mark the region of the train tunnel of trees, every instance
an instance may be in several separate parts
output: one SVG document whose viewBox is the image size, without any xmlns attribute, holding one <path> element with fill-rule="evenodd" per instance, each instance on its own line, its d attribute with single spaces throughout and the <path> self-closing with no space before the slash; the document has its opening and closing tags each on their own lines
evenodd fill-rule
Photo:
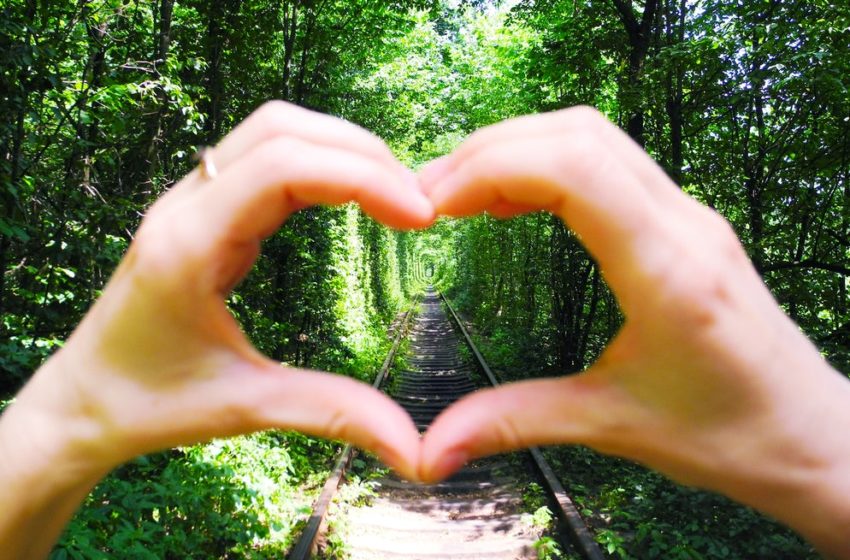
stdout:
<svg viewBox="0 0 850 560">
<path fill-rule="evenodd" d="M 850 10 L 845 2 L 677 0 L 415 0 L 410 2 L 361 0 L 96 0 L 65 2 L 6 0 L 0 10 L 0 395 L 7 400 L 70 333 L 97 296 L 129 244 L 147 206 L 195 166 L 191 156 L 199 146 L 213 144 L 267 99 L 282 99 L 355 122 L 382 137 L 411 169 L 454 149 L 470 132 L 514 116 L 585 104 L 599 109 L 645 148 L 684 190 L 729 219 L 766 284 L 786 311 L 840 371 L 850 372 Z M 229 296 L 228 305 L 258 349 L 285 364 L 338 372 L 369 380 L 387 352 L 387 326 L 427 284 L 443 290 L 471 324 L 488 358 L 506 380 L 578 372 L 592 363 L 622 324 L 622 314 L 597 265 L 574 234 L 549 213 L 535 213 L 504 221 L 485 215 L 459 220 L 443 219 L 425 232 L 393 232 L 350 205 L 302 209 L 266 242 L 252 274 Z M 115 472 L 93 491 L 53 552 L 53 558 L 265 557 L 288 550 L 338 444 L 275 431 L 142 457 Z M 793 533 L 756 513 L 712 494 L 681 487 L 634 464 L 579 448 L 552 448 L 549 454 L 581 508 L 595 515 L 596 538 L 613 558 L 800 558 L 817 556 Z"/>
</svg>

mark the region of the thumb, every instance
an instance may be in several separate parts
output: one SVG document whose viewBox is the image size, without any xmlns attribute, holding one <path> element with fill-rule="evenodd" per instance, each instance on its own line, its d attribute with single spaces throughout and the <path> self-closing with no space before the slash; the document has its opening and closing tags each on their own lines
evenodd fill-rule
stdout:
<svg viewBox="0 0 850 560">
<path fill-rule="evenodd" d="M 434 422 L 424 436 L 419 475 L 422 480 L 434 481 L 446 478 L 470 460 L 488 455 L 539 445 L 563 443 L 589 443 L 595 441 L 606 425 L 610 423 L 609 386 L 599 377 L 588 372 L 570 377 L 532 380 L 479 391 L 457 402 L 442 413 Z"/>
<path fill-rule="evenodd" d="M 209 413 L 217 415 L 216 434 L 207 435 L 218 436 L 269 429 L 291 429 L 323 438 L 345 440 L 360 448 L 374 452 L 386 464 L 408 479 L 415 479 L 419 456 L 419 433 L 409 415 L 394 401 L 368 385 L 344 376 L 282 367 L 272 361 L 264 359 L 261 363 L 242 362 L 234 365 L 225 376 L 205 391 L 204 399 Z"/>
</svg>

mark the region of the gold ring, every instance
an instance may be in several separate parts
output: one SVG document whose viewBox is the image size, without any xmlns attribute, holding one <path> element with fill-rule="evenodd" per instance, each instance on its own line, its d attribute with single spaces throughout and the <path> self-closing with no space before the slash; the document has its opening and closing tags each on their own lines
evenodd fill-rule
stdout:
<svg viewBox="0 0 850 560">
<path fill-rule="evenodd" d="M 193 158 L 199 163 L 199 171 L 202 177 L 209 180 L 213 179 L 219 174 L 213 160 L 212 152 L 212 148 L 208 147 L 200 147 Z"/>
</svg>

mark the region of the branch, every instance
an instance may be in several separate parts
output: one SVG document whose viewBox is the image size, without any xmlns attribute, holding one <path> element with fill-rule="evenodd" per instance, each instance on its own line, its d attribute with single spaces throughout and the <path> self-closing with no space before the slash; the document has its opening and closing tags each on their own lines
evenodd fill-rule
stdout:
<svg viewBox="0 0 850 560">
<path fill-rule="evenodd" d="M 636 36 L 641 32 L 634 12 L 631 6 L 631 3 L 624 0 L 612 0 L 625 26 L 627 33 L 631 36 Z"/>
<path fill-rule="evenodd" d="M 833 272 L 845 276 L 850 276 L 850 268 L 836 264 L 810 259 L 799 261 L 790 261 L 766 264 L 762 266 L 760 271 L 762 274 L 773 271 L 793 269 L 818 269 Z"/>
<path fill-rule="evenodd" d="M 836 232 L 828 228 L 826 231 L 827 234 L 840 244 L 845 247 L 850 247 L 850 237 Z"/>
</svg>

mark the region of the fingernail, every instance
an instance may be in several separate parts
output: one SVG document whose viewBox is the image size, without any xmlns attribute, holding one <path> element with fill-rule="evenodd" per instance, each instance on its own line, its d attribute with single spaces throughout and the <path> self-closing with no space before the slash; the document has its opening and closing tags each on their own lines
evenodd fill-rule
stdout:
<svg viewBox="0 0 850 560">
<path fill-rule="evenodd" d="M 441 184 L 435 186 L 427 195 L 430 202 L 438 215 L 444 213 L 444 209 L 445 202 L 450 198 L 451 189 L 445 187 Z"/>
<path fill-rule="evenodd" d="M 451 160 L 450 156 L 443 156 L 428 163 L 420 170 L 419 175 L 423 188 L 427 191 L 431 185 L 432 185 L 442 177 L 451 167 Z"/>
<path fill-rule="evenodd" d="M 379 446 L 375 451 L 380 461 L 394 470 L 403 477 L 411 480 L 416 478 L 415 470 L 410 467 L 409 461 L 404 460 L 402 456 L 395 450 L 385 446 Z"/>
<path fill-rule="evenodd" d="M 436 481 L 445 479 L 464 466 L 469 460 L 469 454 L 463 450 L 455 450 L 447 452 L 441 456 L 429 472 L 427 477 L 429 480 Z"/>
<path fill-rule="evenodd" d="M 417 212 L 422 219 L 424 224 L 430 224 L 434 219 L 436 215 L 433 204 L 422 191 L 419 177 L 410 171 L 410 175 L 405 180 L 412 190 L 410 195 L 414 200 Z"/>
</svg>

